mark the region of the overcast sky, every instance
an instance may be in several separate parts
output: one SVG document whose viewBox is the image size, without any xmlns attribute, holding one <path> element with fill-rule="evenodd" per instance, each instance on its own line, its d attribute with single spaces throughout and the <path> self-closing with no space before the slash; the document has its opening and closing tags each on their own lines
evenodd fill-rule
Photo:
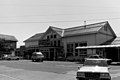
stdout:
<svg viewBox="0 0 120 80">
<path fill-rule="evenodd" d="M 67 28 L 71 27 L 80 26 L 84 24 L 84 21 L 87 21 L 87 24 L 99 22 L 104 21 L 108 21 L 117 36 L 120 36 L 120 0 L 0 0 L 0 34 L 12 35 L 16 37 L 18 40 L 18 47 L 24 44 L 23 41 L 35 34 L 45 32 L 48 28 L 49 26 L 53 26 L 61 28 Z"/>
</svg>

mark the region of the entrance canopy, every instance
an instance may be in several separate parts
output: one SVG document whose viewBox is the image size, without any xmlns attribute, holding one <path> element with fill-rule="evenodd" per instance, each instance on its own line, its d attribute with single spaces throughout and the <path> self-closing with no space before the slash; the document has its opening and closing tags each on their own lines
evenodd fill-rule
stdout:
<svg viewBox="0 0 120 80">
<path fill-rule="evenodd" d="M 100 45 L 96 46 L 88 46 L 76 47 L 76 49 L 90 49 L 103 48 L 107 48 L 116 47 L 120 47 L 120 45 Z"/>
</svg>

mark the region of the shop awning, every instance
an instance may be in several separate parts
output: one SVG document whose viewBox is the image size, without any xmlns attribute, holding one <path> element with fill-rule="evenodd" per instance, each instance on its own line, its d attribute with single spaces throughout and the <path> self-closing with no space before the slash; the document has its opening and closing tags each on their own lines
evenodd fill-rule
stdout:
<svg viewBox="0 0 120 80">
<path fill-rule="evenodd" d="M 120 45 L 100 45 L 96 46 L 88 46 L 76 47 L 76 49 L 90 49 L 103 48 L 107 48 L 116 47 L 120 47 Z"/>
</svg>

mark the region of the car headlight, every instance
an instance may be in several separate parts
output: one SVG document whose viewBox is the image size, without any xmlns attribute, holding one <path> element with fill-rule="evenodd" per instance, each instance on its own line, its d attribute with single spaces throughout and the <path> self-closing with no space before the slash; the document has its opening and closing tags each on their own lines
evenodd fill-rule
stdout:
<svg viewBox="0 0 120 80">
<path fill-rule="evenodd" d="M 109 73 L 102 73 L 101 72 L 100 77 L 109 77 L 110 76 Z"/>
<path fill-rule="evenodd" d="M 85 75 L 85 73 L 81 72 L 77 72 L 77 77 L 84 77 Z"/>
</svg>

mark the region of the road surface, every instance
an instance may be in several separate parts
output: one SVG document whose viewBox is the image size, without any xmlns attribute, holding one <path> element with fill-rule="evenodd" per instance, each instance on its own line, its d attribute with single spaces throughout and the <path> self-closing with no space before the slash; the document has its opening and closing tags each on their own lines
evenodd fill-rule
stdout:
<svg viewBox="0 0 120 80">
<path fill-rule="evenodd" d="M 29 60 L 21 60 L 17 61 L 0 61 L 0 80 L 76 80 L 76 76 L 77 68 L 78 66 L 82 66 L 82 64 L 78 64 L 74 62 L 62 62 L 52 61 L 36 62 L 32 62 Z M 112 80 L 119 80 L 120 78 L 120 66 L 118 65 L 112 65 L 109 67 L 111 67 L 110 71 L 112 78 Z"/>
</svg>

